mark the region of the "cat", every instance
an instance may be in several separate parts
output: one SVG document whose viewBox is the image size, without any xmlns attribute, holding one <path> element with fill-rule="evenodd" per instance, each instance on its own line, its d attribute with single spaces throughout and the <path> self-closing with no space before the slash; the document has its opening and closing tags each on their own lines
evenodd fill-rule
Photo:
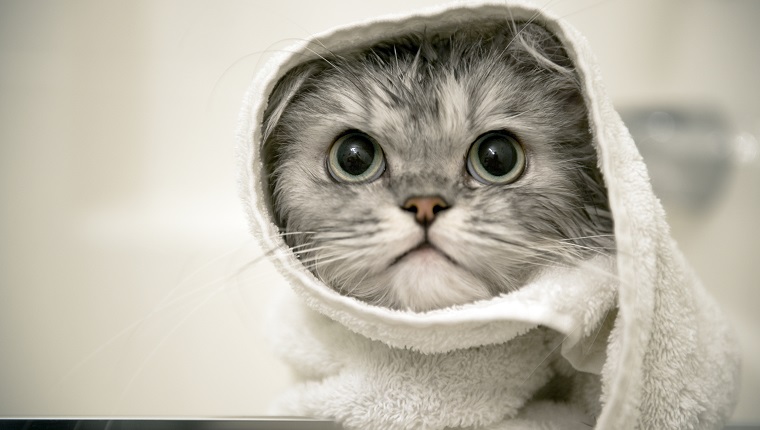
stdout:
<svg viewBox="0 0 760 430">
<path fill-rule="evenodd" d="M 476 29 L 439 29 L 431 33 L 414 33 L 344 52 L 329 52 L 294 68 L 279 80 L 270 96 L 263 122 L 264 159 L 275 219 L 286 242 L 315 276 L 339 292 L 377 306 L 421 312 L 483 300 L 518 289 L 548 266 L 573 264 L 597 254 L 614 253 L 613 224 L 591 134 L 580 79 L 559 40 L 537 22 L 485 21 Z"/>
</svg>

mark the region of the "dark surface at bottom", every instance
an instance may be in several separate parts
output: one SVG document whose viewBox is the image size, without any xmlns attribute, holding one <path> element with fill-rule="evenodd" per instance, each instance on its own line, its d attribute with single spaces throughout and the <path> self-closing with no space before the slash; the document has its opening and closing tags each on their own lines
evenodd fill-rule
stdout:
<svg viewBox="0 0 760 430">
<path fill-rule="evenodd" d="M 293 418 L 263 418 L 261 419 L 199 420 L 193 419 L 184 420 L 179 419 L 117 419 L 113 420 L 103 419 L 0 419 L 0 430 L 337 430 L 341 428 L 338 424 L 328 421 Z"/>
</svg>

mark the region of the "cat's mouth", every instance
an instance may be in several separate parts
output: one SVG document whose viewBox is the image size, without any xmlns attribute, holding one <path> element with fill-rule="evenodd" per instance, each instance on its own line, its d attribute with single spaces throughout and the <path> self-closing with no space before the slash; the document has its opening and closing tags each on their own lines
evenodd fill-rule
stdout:
<svg viewBox="0 0 760 430">
<path fill-rule="evenodd" d="M 431 243 L 426 240 L 424 240 L 414 247 L 404 252 L 396 258 L 394 260 L 389 266 L 393 266 L 403 260 L 414 255 L 419 255 L 427 253 L 431 253 L 439 255 L 445 258 L 451 263 L 456 265 L 456 262 L 448 255 L 435 246 Z"/>
</svg>

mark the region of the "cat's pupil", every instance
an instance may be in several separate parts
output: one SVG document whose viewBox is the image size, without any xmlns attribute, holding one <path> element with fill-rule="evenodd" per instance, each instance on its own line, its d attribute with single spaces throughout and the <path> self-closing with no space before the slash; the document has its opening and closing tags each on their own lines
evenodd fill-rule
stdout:
<svg viewBox="0 0 760 430">
<path fill-rule="evenodd" d="M 343 170 L 347 173 L 356 176 L 361 174 L 368 170 L 372 163 L 375 156 L 375 149 L 372 142 L 360 135 L 351 136 L 344 140 L 338 149 L 337 158 L 338 163 Z"/>
<path fill-rule="evenodd" d="M 495 176 L 503 176 L 510 172 L 515 167 L 517 160 L 517 154 L 514 145 L 505 137 L 496 135 L 488 138 L 479 145 L 478 152 L 478 157 L 481 164 L 488 173 Z"/>
</svg>

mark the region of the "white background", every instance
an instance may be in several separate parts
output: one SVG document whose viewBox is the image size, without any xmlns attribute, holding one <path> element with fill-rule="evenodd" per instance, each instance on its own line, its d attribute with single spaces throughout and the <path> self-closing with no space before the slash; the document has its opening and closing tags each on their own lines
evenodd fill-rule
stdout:
<svg viewBox="0 0 760 430">
<path fill-rule="evenodd" d="M 290 41 L 350 21 L 435 3 L 421 0 L 278 2 L 232 0 L 210 1 L 0 0 L 0 416 L 252 416 L 266 414 L 268 402 L 288 385 L 288 373 L 267 350 L 261 319 L 273 290 L 286 287 L 265 262 L 240 271 L 262 253 L 250 239 L 236 192 L 234 154 L 236 117 L 243 93 L 267 52 L 286 48 Z M 610 92 L 618 106 L 676 102 L 714 106 L 727 114 L 738 130 L 760 135 L 760 2 L 749 0 L 584 0 L 554 0 L 548 7 L 577 26 L 591 41 Z M 738 422 L 760 422 L 760 293 L 760 228 L 760 166 L 757 160 L 736 165 L 725 191 L 711 211 L 697 214 L 666 206 L 676 240 L 736 324 L 745 352 L 742 399 L 734 419 Z"/>
</svg>

